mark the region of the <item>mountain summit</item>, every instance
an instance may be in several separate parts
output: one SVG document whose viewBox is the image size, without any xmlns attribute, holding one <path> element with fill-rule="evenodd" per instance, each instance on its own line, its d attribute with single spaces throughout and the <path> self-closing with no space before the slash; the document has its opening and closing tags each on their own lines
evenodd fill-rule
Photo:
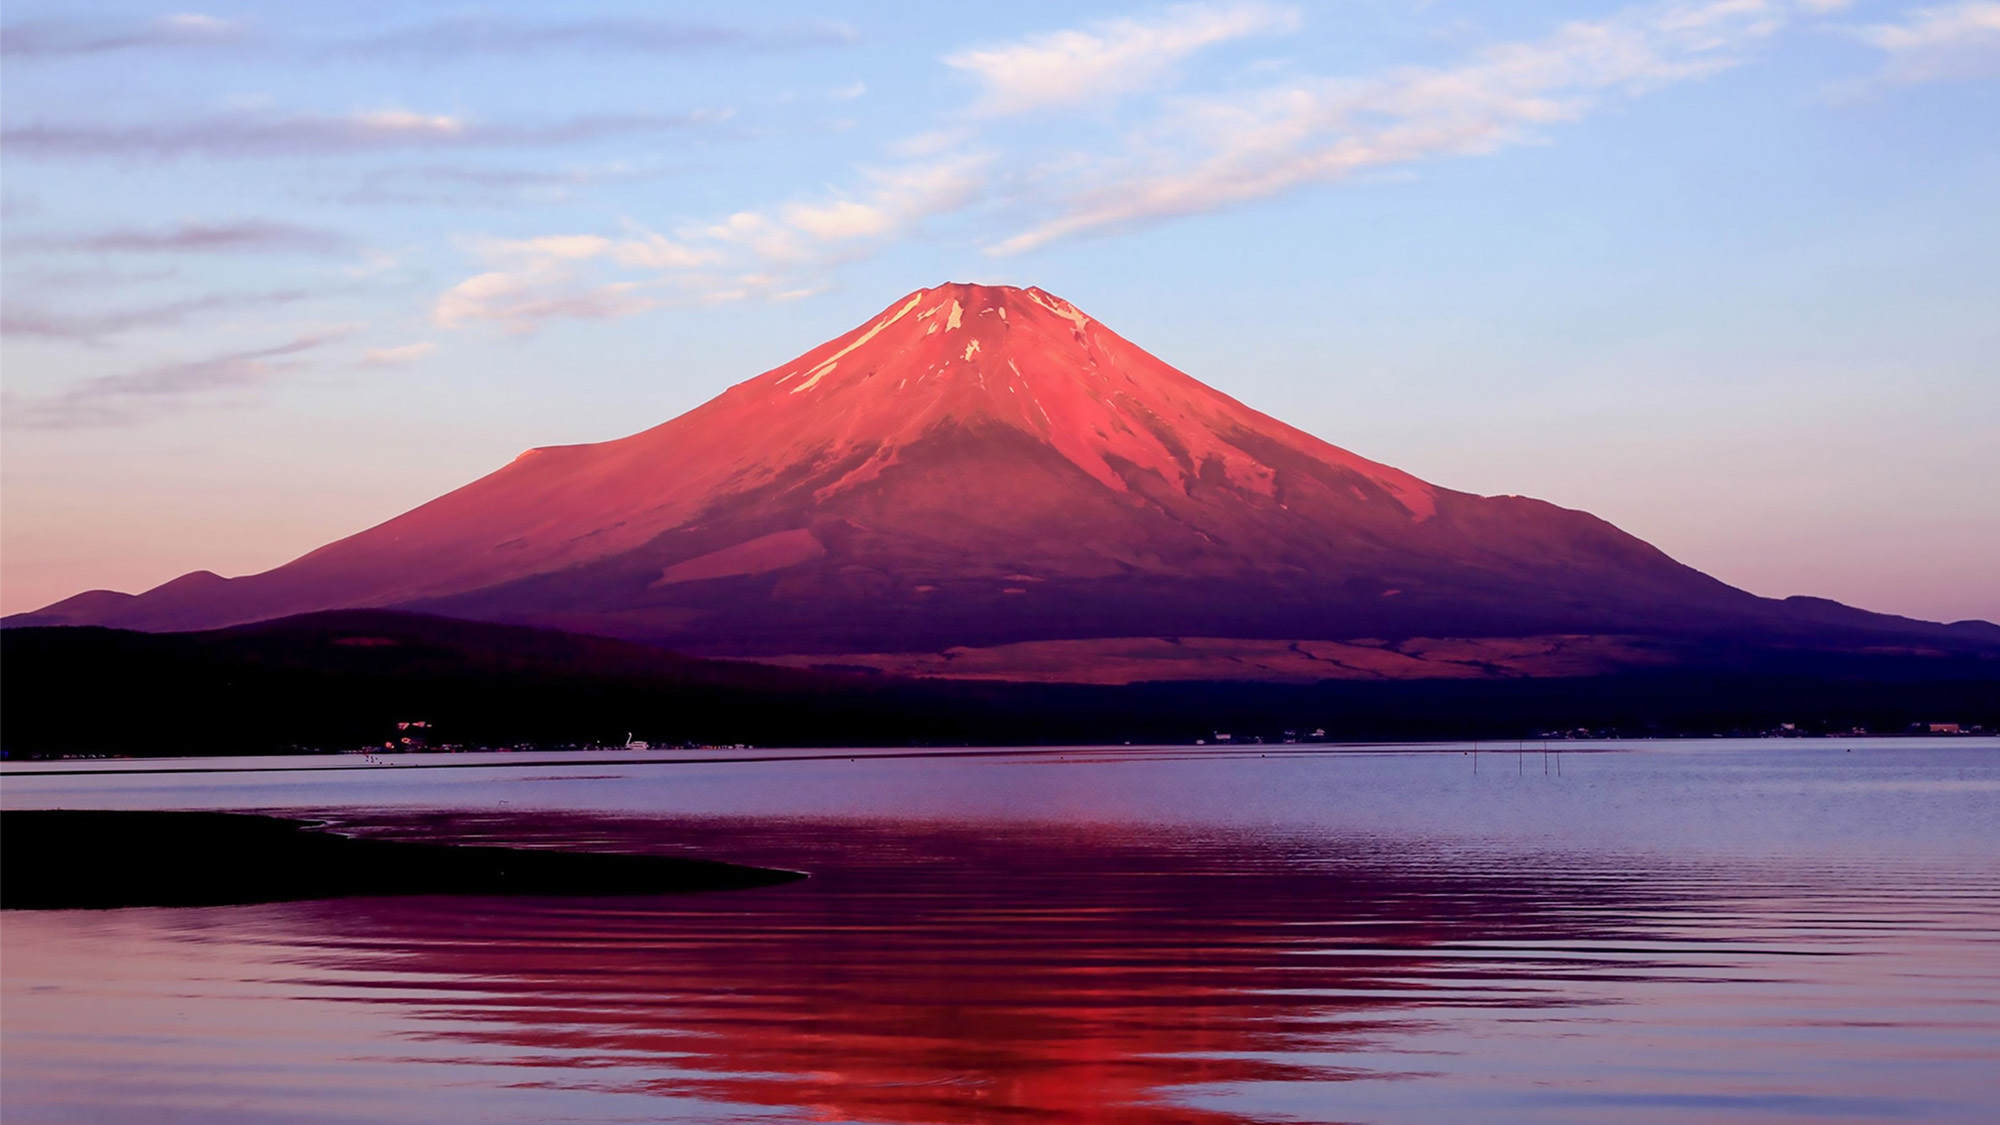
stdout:
<svg viewBox="0 0 2000 1125">
<path fill-rule="evenodd" d="M 1818 601 L 1760 599 L 1693 570 L 1596 517 L 1530 499 L 1457 493 L 1348 452 L 1254 410 L 1154 358 L 1063 299 L 1036 288 L 951 284 L 906 295 L 857 328 L 666 423 L 612 442 L 532 449 L 498 471 L 400 516 L 263 573 L 229 580 L 199 571 L 137 596 L 95 591 L 10 620 L 8 624 L 101 624 L 157 631 L 209 628 L 332 608 L 384 607 L 638 639 L 698 653 L 945 675 L 1111 680 L 1183 675 L 1261 678 L 1562 673 L 1663 658 L 1661 645 L 1747 637 L 1858 644 L 1883 634 L 1956 636 L 1959 629 L 1873 615 Z"/>
</svg>

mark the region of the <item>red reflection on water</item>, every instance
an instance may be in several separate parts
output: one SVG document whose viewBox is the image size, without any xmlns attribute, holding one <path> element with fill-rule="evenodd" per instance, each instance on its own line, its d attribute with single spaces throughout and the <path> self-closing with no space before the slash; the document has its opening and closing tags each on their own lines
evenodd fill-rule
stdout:
<svg viewBox="0 0 2000 1125">
<path fill-rule="evenodd" d="M 815 868 L 814 880 L 769 890 L 662 900 L 386 900 L 325 904 L 306 912 L 319 935 L 306 959 L 352 990 L 359 961 L 378 978 L 359 1000 L 407 1006 L 415 986 L 429 1036 L 504 1051 L 545 1081 L 801 1110 L 825 1120 L 979 1123 L 1041 1119 L 1116 1123 L 1257 1121 L 1257 1117 L 1174 1104 L 1177 1088 L 1383 1074 L 1345 1068 L 1339 1059 L 1425 1018 L 1424 1005 L 1537 1005 L 1551 986 L 1519 981 L 1520 964 L 1439 957 L 1438 947 L 1466 941 L 1584 938 L 1583 907 L 1603 906 L 1607 894 L 1525 877 L 1473 879 L 1367 851 L 1316 861 L 1243 837 L 1183 838 L 1082 826 L 930 831 L 850 825 L 795 825 L 749 849 L 737 838 L 727 857 Z M 644 822 L 482 822 L 408 822 L 401 831 L 468 838 L 490 834 L 652 849 L 732 840 L 728 825 L 698 831 Z"/>
</svg>

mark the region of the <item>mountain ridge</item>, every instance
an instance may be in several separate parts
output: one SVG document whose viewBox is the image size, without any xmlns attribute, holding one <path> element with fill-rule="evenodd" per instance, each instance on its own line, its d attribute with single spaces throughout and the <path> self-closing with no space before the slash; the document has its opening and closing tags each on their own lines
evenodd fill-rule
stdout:
<svg viewBox="0 0 2000 1125">
<path fill-rule="evenodd" d="M 664 423 L 609 442 L 532 448 L 498 470 L 408 512 L 263 573 L 229 580 L 198 571 L 136 596 L 90 591 L 5 623 L 107 625 L 160 631 L 202 629 L 338 608 L 391 608 L 640 640 L 697 653 L 809 663 L 814 656 L 907 653 L 1085 639 L 1194 636 L 1282 641 L 1577 635 L 1754 636 L 1768 642 L 1859 645 L 1897 637 L 1949 644 L 2000 644 L 2000 628 L 1934 625 L 1839 606 L 1758 598 L 1690 568 L 1595 516 L 1520 496 L 1483 497 L 1439 487 L 1288 426 L 1167 365 L 1062 299 L 1041 290 L 953 283 L 905 295 L 862 324 Z"/>
<path fill-rule="evenodd" d="M 1830 653 L 1714 645 L 1606 675 L 1448 675 L 1411 678 L 1067 682 L 1038 664 L 1031 679 L 914 679 L 697 659 L 643 644 L 395 611 L 346 609 L 202 632 L 146 633 L 94 627 L 10 628 L 0 632 L 0 660 L 8 669 L 8 720 L 0 726 L 0 757 L 173 756 L 375 748 L 409 737 L 435 747 L 618 746 L 632 733 L 673 757 L 672 745 L 846 746 L 1188 743 L 1233 731 L 1237 741 L 1523 738 L 1578 730 L 1657 736 L 1802 731 L 1900 733 L 1941 721 L 2000 730 L 2000 660 L 1989 656 Z M 443 754 L 426 762 L 437 769 L 470 765 Z"/>
</svg>

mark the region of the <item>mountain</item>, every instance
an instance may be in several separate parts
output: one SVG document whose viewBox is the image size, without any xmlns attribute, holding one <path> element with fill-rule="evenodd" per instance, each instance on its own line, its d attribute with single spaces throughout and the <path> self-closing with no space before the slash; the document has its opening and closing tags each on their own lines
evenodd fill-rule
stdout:
<svg viewBox="0 0 2000 1125">
<path fill-rule="evenodd" d="M 638 640 L 704 655 L 1003 679 L 1350 678 L 1563 674 L 1674 661 L 1684 646 L 1730 641 L 1815 647 L 2000 647 L 2000 628 L 1978 622 L 1947 626 L 1877 615 L 1814 599 L 1764 600 L 1700 573 L 1596 517 L 1528 498 L 1457 493 L 1349 452 L 1250 408 L 1158 360 L 1065 301 L 1038 289 L 952 284 L 907 295 L 861 326 L 668 422 L 617 441 L 532 449 L 502 469 L 400 516 L 264 573 L 229 579 L 198 571 L 136 596 L 96 590 L 8 620 L 7 625 L 93 624 L 152 631 L 205 629 L 336 608 L 376 607 Z"/>
</svg>

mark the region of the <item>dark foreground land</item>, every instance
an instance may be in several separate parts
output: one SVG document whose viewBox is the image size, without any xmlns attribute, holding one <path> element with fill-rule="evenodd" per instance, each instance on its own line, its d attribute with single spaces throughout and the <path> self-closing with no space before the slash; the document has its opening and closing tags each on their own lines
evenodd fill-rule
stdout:
<svg viewBox="0 0 2000 1125">
<path fill-rule="evenodd" d="M 799 873 L 683 858 L 441 845 L 351 838 L 318 831 L 306 822 L 264 816 L 203 812 L 37 810 L 0 813 L 0 909 L 31 909 L 230 905 L 355 896 L 432 894 L 628 896 L 739 889 L 783 883 L 804 877 Z"/>
<path fill-rule="evenodd" d="M 0 746 L 13 759 L 84 754 L 161 756 L 357 749 L 407 737 L 432 747 L 615 745 L 631 732 L 656 744 L 747 744 L 763 746 L 1036 745 L 1122 742 L 1185 743 L 1230 731 L 1238 741 L 1320 736 L 1330 740 L 1529 738 L 1580 729 L 1629 737 L 1767 733 L 1790 723 L 1801 733 L 1900 732 L 1931 721 L 2000 728 L 2000 648 L 1981 645 L 1832 652 L 1690 641 L 1660 666 L 1596 676 L 1399 681 L 1328 681 L 1312 684 L 1189 682 L 1096 686 L 921 680 L 698 659 L 624 641 L 386 611 L 334 611 L 203 633 L 155 634 L 91 627 L 37 627 L 0 630 L 6 714 Z"/>
</svg>

